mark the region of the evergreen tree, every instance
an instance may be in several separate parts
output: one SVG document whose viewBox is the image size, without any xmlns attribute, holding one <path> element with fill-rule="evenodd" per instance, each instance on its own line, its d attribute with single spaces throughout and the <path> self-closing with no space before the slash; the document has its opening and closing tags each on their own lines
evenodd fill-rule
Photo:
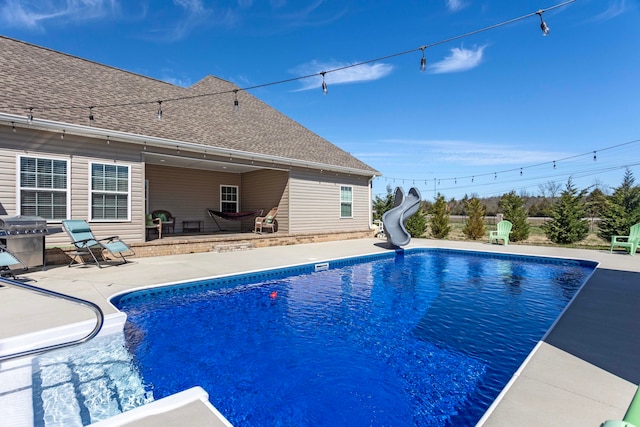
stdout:
<svg viewBox="0 0 640 427">
<path fill-rule="evenodd" d="M 516 242 L 525 240 L 529 237 L 530 227 L 527 221 L 528 215 L 524 207 L 524 202 L 520 196 L 516 195 L 515 190 L 500 197 L 499 206 L 504 214 L 504 218 L 512 223 L 512 230 L 509 236 L 510 241 Z"/>
<path fill-rule="evenodd" d="M 586 198 L 586 212 L 590 219 L 590 231 L 594 231 L 594 219 L 603 217 L 606 208 L 607 198 L 606 194 L 601 190 L 599 188 L 595 188 Z"/>
<path fill-rule="evenodd" d="M 444 196 L 439 194 L 430 210 L 431 220 L 431 234 L 434 238 L 443 239 L 447 237 L 451 229 L 449 222 L 449 215 L 446 202 Z"/>
<path fill-rule="evenodd" d="M 621 185 L 615 189 L 612 195 L 606 201 L 602 215 L 602 219 L 598 225 L 598 236 L 609 243 L 612 235 L 627 235 L 631 226 L 640 222 L 640 186 L 634 186 L 635 179 L 630 169 L 627 169 L 623 178 Z"/>
<path fill-rule="evenodd" d="M 585 214 L 585 203 L 583 199 L 586 193 L 586 189 L 579 192 L 574 186 L 570 177 L 563 192 L 560 197 L 553 205 L 550 213 L 551 220 L 544 223 L 542 228 L 546 235 L 552 242 L 560 244 L 568 244 L 577 242 L 583 239 L 587 236 L 589 229 L 588 221 L 584 220 Z"/>
<path fill-rule="evenodd" d="M 467 216 L 463 230 L 463 232 L 469 239 L 477 240 L 483 237 L 485 233 L 485 227 L 484 223 L 485 215 L 485 209 L 478 198 L 474 197 L 467 201 L 466 206 L 466 214 Z"/>
<path fill-rule="evenodd" d="M 384 197 L 376 196 L 374 200 L 372 205 L 373 211 L 373 220 L 381 220 L 384 213 L 393 208 L 394 196 L 391 186 L 387 185 L 386 189 L 387 193 Z"/>
<path fill-rule="evenodd" d="M 410 233 L 411 237 L 418 238 L 423 237 L 425 233 L 427 228 L 427 224 L 426 215 L 421 202 L 420 207 L 415 214 L 408 218 L 405 225 L 406 230 Z"/>
</svg>

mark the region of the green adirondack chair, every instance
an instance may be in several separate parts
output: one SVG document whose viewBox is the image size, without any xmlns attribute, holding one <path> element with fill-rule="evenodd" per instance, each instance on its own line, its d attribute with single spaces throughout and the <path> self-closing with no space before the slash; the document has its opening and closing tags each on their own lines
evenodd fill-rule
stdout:
<svg viewBox="0 0 640 427">
<path fill-rule="evenodd" d="M 632 256 L 635 255 L 637 249 L 640 244 L 640 223 L 634 225 L 630 228 L 630 232 L 628 236 L 611 236 L 611 242 L 610 253 L 612 253 L 614 247 L 625 247 Z"/>
<path fill-rule="evenodd" d="M 497 230 L 489 232 L 489 243 L 495 241 L 499 244 L 499 240 L 503 240 L 505 246 L 509 244 L 509 235 L 511 231 L 512 227 L 512 222 L 505 220 L 503 220 L 497 223 Z"/>
</svg>

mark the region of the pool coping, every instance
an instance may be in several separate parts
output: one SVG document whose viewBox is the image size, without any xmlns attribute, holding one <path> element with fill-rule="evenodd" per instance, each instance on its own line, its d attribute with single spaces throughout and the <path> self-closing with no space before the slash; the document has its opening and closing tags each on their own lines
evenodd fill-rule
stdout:
<svg viewBox="0 0 640 427">
<path fill-rule="evenodd" d="M 358 241 L 347 241 L 298 245 L 294 247 L 262 248 L 247 252 L 220 254 L 204 254 L 200 257 L 196 254 L 164 257 L 149 261 L 137 260 L 138 265 L 133 267 L 151 284 L 159 282 L 159 277 L 166 278 L 162 271 L 153 272 L 154 265 L 159 270 L 167 264 L 174 263 L 187 270 L 190 264 L 197 263 L 200 259 L 217 260 L 215 274 L 205 274 L 214 270 L 197 268 L 198 272 L 189 271 L 190 278 L 183 280 L 188 281 L 206 276 L 215 277 L 232 274 L 236 271 L 252 271 L 251 266 L 256 271 L 287 265 L 292 266 L 330 259 L 338 259 L 390 251 L 386 244 L 376 239 L 362 239 Z M 111 297 L 123 291 L 138 288 L 145 285 L 131 283 L 121 272 L 130 267 L 125 266 L 117 268 L 89 269 L 56 269 L 55 273 L 51 272 L 34 272 L 29 274 L 38 280 L 37 284 L 57 288 L 62 285 L 75 289 L 62 289 L 81 297 L 89 294 L 94 299 L 98 299 L 104 308 L 113 313 L 114 307 L 108 302 Z M 578 259 L 599 262 L 600 266 L 627 271 L 640 271 L 640 265 L 633 264 L 634 260 L 627 256 L 600 251 L 593 251 L 521 246 L 517 245 L 501 246 L 475 242 L 432 241 L 424 239 L 415 239 L 408 248 L 448 248 L 486 252 L 507 253 L 523 256 L 537 256 L 566 259 Z M 510 401 L 514 401 L 514 391 L 520 392 L 515 385 L 530 364 L 540 353 L 547 352 L 548 344 L 541 341 L 530 354 L 502 393 L 492 406 L 501 406 L 508 394 Z M 592 419 L 588 424 L 597 425 L 609 418 L 614 418 L 624 411 L 636 388 L 625 387 L 624 383 L 614 382 L 616 388 L 630 389 L 629 393 L 624 392 L 617 403 L 606 403 L 607 415 Z M 565 415 L 560 418 L 564 421 L 575 420 L 578 424 L 565 425 L 586 425 L 583 420 L 577 420 L 573 411 L 564 408 Z M 500 422 L 494 420 L 493 411 L 483 418 L 483 425 L 492 426 L 501 426 Z M 530 420 L 518 420 L 517 425 L 533 425 Z M 557 354 L 561 359 L 575 357 L 568 354 Z M 85 281 L 89 284 L 78 288 L 77 284 Z M 270 262 L 258 262 L 259 258 Z M 70 279 L 76 285 L 69 286 Z M 257 250 L 261 252 L 260 257 L 256 255 Z M 163 280 L 166 284 L 175 282 Z M 288 263 L 284 260 L 294 260 Z"/>
</svg>

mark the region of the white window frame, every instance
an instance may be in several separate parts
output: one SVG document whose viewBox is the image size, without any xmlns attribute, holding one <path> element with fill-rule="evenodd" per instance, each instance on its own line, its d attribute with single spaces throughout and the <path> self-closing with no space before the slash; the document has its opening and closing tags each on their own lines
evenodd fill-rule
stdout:
<svg viewBox="0 0 640 427">
<path fill-rule="evenodd" d="M 48 222 L 59 222 L 62 220 L 70 217 L 71 195 L 71 165 L 69 159 L 51 156 L 39 155 L 16 155 L 16 215 L 26 215 L 27 213 L 23 212 L 22 199 L 22 191 L 45 191 L 49 190 L 53 193 L 55 192 L 64 193 L 66 201 L 65 214 L 64 218 L 46 218 Z M 66 163 L 66 187 L 56 189 L 36 186 L 34 187 L 22 186 L 22 158 L 28 158 L 40 160 L 60 161 Z"/>
<path fill-rule="evenodd" d="M 239 212 L 240 197 L 239 190 L 239 186 L 235 185 L 220 184 L 219 195 L 220 200 L 219 207 L 221 212 L 230 212 L 223 209 L 223 203 L 235 203 L 235 213 Z M 236 199 L 235 201 L 223 200 L 223 188 L 235 188 Z"/>
<path fill-rule="evenodd" d="M 128 164 L 115 164 L 111 162 L 91 161 L 88 168 L 88 202 L 89 222 L 127 222 L 131 221 L 131 204 L 132 192 L 131 177 L 132 167 Z M 93 165 L 122 167 L 127 169 L 127 190 L 123 191 L 113 190 L 115 191 L 97 190 L 93 190 Z M 104 194 L 127 195 L 126 214 L 126 218 L 94 218 L 93 199 L 94 194 Z"/>
<path fill-rule="evenodd" d="M 341 185 L 340 188 L 340 218 L 353 218 L 353 186 L 349 185 Z M 345 190 L 348 189 L 350 193 L 350 200 L 343 200 L 343 191 Z M 348 205 L 350 208 L 350 215 L 346 216 L 347 215 L 343 215 L 343 205 Z"/>
</svg>

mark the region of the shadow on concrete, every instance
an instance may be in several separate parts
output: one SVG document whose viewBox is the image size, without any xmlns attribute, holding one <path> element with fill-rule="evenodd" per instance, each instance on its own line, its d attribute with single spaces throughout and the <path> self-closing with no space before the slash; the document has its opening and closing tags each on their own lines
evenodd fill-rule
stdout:
<svg viewBox="0 0 640 427">
<path fill-rule="evenodd" d="M 597 269 L 552 330 L 546 337 L 544 341 L 583 360 L 635 384 L 640 384 L 640 273 L 603 269 Z"/>
</svg>

